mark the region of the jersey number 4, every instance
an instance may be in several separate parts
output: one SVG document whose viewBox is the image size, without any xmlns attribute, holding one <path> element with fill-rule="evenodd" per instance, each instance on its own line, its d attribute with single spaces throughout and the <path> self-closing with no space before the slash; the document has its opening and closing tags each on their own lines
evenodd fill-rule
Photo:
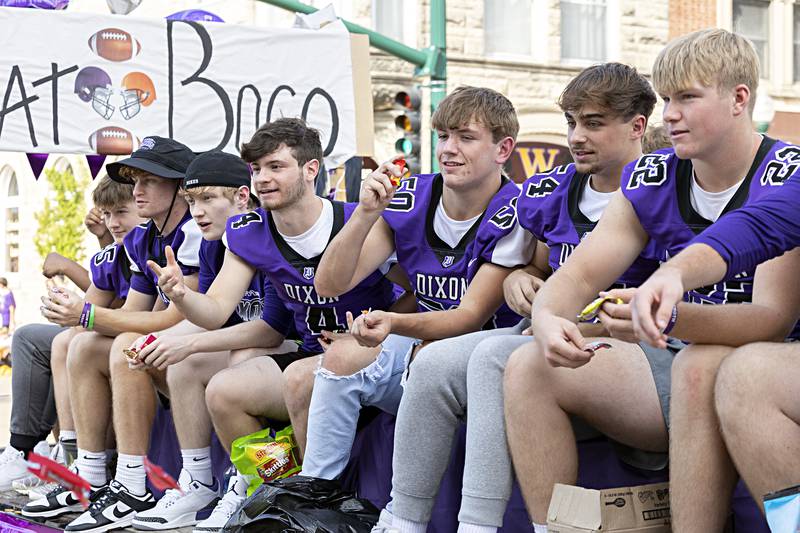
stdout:
<svg viewBox="0 0 800 533">
<path fill-rule="evenodd" d="M 252 211 L 241 215 L 242 216 L 230 225 L 232 229 L 239 229 L 248 225 L 255 222 L 261 222 L 262 218 L 260 214 L 256 211 Z"/>
<path fill-rule="evenodd" d="M 315 335 L 321 335 L 323 330 L 334 332 L 347 330 L 347 326 L 339 321 L 337 310 L 331 307 L 309 307 L 307 310 L 306 323 L 309 330 Z"/>
</svg>

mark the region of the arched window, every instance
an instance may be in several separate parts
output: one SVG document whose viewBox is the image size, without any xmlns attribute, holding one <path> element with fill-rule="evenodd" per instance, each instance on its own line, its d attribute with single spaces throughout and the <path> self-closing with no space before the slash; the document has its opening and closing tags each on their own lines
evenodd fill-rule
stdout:
<svg viewBox="0 0 800 533">
<path fill-rule="evenodd" d="M 4 258 L 3 268 L 6 273 L 19 272 L 20 217 L 19 212 L 20 207 L 19 188 L 16 174 L 11 166 L 5 166 L 0 173 L 0 183 L 5 186 L 1 189 L 3 193 L 3 209 L 2 216 L 5 229 L 4 236 L 3 254 Z"/>
</svg>

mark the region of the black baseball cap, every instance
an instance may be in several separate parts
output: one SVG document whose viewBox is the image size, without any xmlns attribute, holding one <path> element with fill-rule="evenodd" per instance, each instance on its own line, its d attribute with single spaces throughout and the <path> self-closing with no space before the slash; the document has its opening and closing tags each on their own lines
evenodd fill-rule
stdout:
<svg viewBox="0 0 800 533">
<path fill-rule="evenodd" d="M 197 155 L 187 168 L 183 182 L 183 188 L 188 189 L 197 187 L 216 186 L 238 188 L 244 186 L 251 188 L 251 171 L 249 165 L 237 156 L 216 149 Z M 257 198 L 251 192 L 250 197 L 257 205 L 261 205 Z"/>
<path fill-rule="evenodd" d="M 131 179 L 120 176 L 119 171 L 124 166 L 140 169 L 156 176 L 169 179 L 183 179 L 188 167 L 196 155 L 186 145 L 172 139 L 156 136 L 149 136 L 143 139 L 138 149 L 132 153 L 130 157 L 107 165 L 106 169 L 110 178 L 120 183 L 133 184 Z"/>
</svg>

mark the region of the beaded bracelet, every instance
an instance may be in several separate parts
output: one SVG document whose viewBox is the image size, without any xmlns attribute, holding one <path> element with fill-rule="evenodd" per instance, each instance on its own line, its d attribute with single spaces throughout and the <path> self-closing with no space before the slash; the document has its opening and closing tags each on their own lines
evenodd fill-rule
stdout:
<svg viewBox="0 0 800 533">
<path fill-rule="evenodd" d="M 663 331 L 665 335 L 669 334 L 674 327 L 676 323 L 678 314 L 678 309 L 676 304 L 672 310 L 670 318 L 666 326 Z"/>
</svg>

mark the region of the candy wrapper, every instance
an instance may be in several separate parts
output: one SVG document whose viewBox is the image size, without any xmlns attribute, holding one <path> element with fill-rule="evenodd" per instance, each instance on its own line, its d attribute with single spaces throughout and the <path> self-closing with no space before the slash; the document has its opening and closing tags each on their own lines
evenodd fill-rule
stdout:
<svg viewBox="0 0 800 533">
<path fill-rule="evenodd" d="M 768 494 L 764 496 L 764 509 L 767 521 L 772 532 L 781 533 L 794 533 L 800 531 L 800 484 L 786 489 Z"/>
<path fill-rule="evenodd" d="M 289 426 L 271 436 L 271 430 L 267 428 L 258 432 L 238 438 L 232 443 L 231 460 L 240 473 L 252 476 L 247 493 L 248 497 L 261 483 L 289 477 L 301 471 L 301 466 L 297 456 L 297 449 L 293 436 L 293 428 Z"/>
<path fill-rule="evenodd" d="M 123 349 L 124 355 L 129 359 L 135 360 L 138 359 L 139 351 L 156 340 L 156 336 L 152 334 L 149 334 L 144 341 L 139 349 L 140 350 L 132 349 Z"/>
<path fill-rule="evenodd" d="M 183 492 L 176 480 L 166 472 L 158 465 L 152 462 L 145 456 L 144 463 L 145 471 L 148 479 L 155 488 L 162 491 L 173 489 L 178 490 L 182 495 Z"/>
<path fill-rule="evenodd" d="M 600 297 L 594 300 L 589 304 L 577 315 L 578 321 L 585 322 L 593 321 L 599 313 L 603 304 L 608 301 L 617 304 L 624 304 L 623 300 L 619 298 L 607 297 Z"/>
<path fill-rule="evenodd" d="M 91 491 L 91 487 L 88 481 L 66 467 L 46 457 L 31 452 L 28 456 L 28 470 L 40 479 L 46 482 L 55 482 L 73 493 L 85 509 L 89 504 L 89 496 Z"/>
</svg>

